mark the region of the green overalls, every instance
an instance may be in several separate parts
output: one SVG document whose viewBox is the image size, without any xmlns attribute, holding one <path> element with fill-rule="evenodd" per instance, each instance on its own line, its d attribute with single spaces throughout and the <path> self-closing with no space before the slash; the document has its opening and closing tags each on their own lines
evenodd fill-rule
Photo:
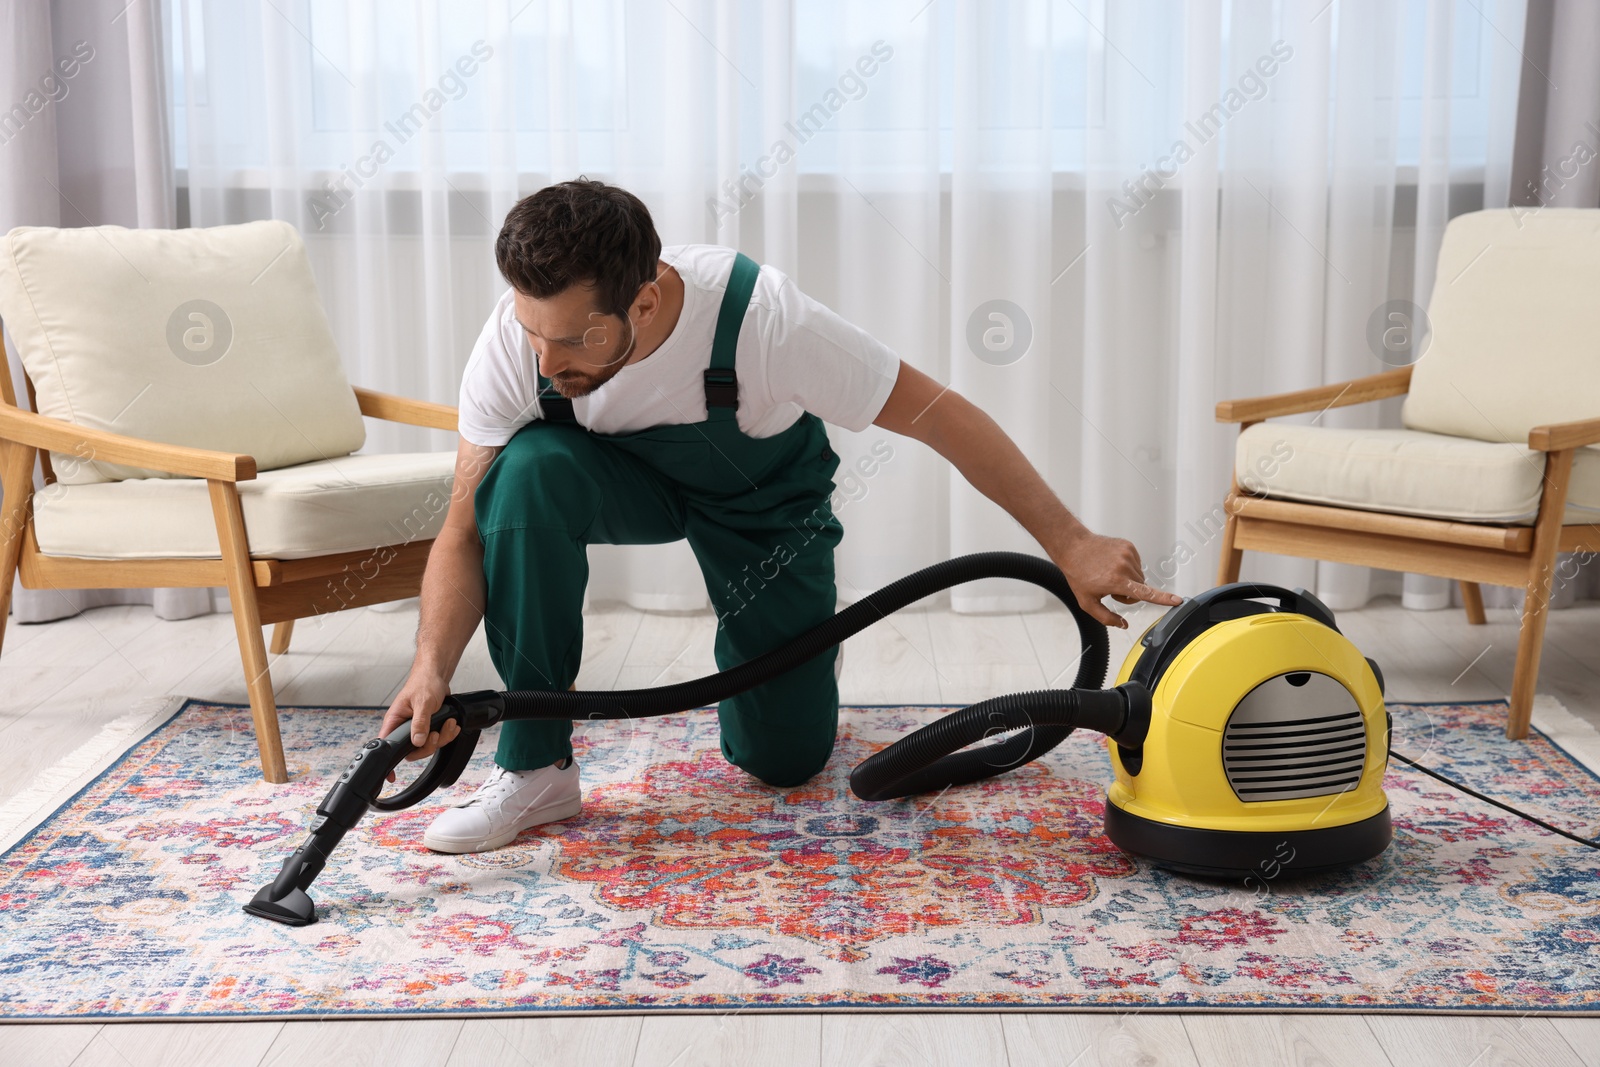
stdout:
<svg viewBox="0 0 1600 1067">
<path fill-rule="evenodd" d="M 487 597 L 484 621 L 491 658 L 507 689 L 564 690 L 575 681 L 581 660 L 588 544 L 661 544 L 687 538 L 702 571 L 718 621 L 714 658 L 724 670 L 768 651 L 833 615 L 836 603 L 833 551 L 844 533 L 829 504 L 839 459 L 828 444 L 822 421 L 810 412 L 775 437 L 750 438 L 736 424 L 735 345 L 760 267 L 739 253 L 719 309 L 709 368 L 704 373 L 707 415 L 703 423 L 662 426 L 628 434 L 595 434 L 574 421 L 571 404 L 540 375 L 541 417 L 520 428 L 492 463 L 475 495 L 476 522 L 483 547 Z M 837 646 L 782 676 L 718 705 L 724 758 L 773 786 L 798 785 L 820 771 L 833 751 L 839 697 L 833 670 Z M 571 755 L 570 721 L 516 721 L 503 724 L 495 762 L 508 769 L 539 768 Z"/>
</svg>

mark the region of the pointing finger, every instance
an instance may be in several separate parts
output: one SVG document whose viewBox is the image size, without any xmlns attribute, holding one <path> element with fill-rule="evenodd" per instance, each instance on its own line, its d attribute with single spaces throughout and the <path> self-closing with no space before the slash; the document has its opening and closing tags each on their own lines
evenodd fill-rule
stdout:
<svg viewBox="0 0 1600 1067">
<path fill-rule="evenodd" d="M 1173 593 L 1157 589 L 1141 582 L 1131 582 L 1125 594 L 1138 600 L 1166 606 L 1179 606 L 1182 602 L 1182 598 Z"/>
</svg>

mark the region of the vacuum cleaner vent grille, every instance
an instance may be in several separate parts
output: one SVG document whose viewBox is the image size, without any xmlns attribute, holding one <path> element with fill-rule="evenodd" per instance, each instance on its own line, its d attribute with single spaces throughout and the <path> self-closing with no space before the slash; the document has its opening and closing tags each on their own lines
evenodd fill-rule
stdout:
<svg viewBox="0 0 1600 1067">
<path fill-rule="evenodd" d="M 1267 680 L 1240 701 L 1223 732 L 1223 762 L 1228 782 L 1241 801 L 1254 802 L 1331 795 L 1353 789 L 1359 784 L 1365 762 L 1367 738 L 1364 717 L 1350 692 L 1333 678 L 1311 672 L 1298 672 Z"/>
</svg>

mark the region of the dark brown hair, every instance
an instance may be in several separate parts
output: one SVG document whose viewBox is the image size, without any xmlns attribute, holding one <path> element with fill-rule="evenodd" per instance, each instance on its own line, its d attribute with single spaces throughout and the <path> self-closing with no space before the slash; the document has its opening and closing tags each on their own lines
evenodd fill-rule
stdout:
<svg viewBox="0 0 1600 1067">
<path fill-rule="evenodd" d="M 640 287 L 656 277 L 661 244 L 648 209 L 636 196 L 619 187 L 581 177 L 576 180 L 552 184 L 519 201 L 508 214 L 496 241 L 495 252 L 499 270 L 512 287 L 529 296 L 548 299 L 575 284 L 593 285 L 599 310 L 624 318 Z"/>
</svg>

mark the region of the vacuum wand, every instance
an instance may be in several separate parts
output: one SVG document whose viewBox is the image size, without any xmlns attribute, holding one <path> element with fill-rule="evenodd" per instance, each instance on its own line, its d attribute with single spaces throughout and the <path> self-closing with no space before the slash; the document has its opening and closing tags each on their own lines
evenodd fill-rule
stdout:
<svg viewBox="0 0 1600 1067">
<path fill-rule="evenodd" d="M 864 800 L 890 799 L 981 780 L 1040 757 L 1081 726 L 1103 732 L 1130 748 L 1141 744 L 1151 719 L 1149 691 L 1136 683 L 1101 691 L 1110 655 L 1106 628 L 1080 606 L 1060 569 L 1048 560 L 1019 553 L 997 552 L 963 556 L 920 570 L 874 593 L 775 650 L 718 674 L 661 688 L 602 692 L 558 691 L 481 691 L 449 695 L 430 721 L 430 733 L 455 720 L 461 733 L 436 752 L 416 781 L 390 797 L 379 796 L 388 775 L 414 750 L 409 723 L 363 745 L 319 804 L 307 838 L 283 864 L 275 880 L 261 889 L 243 909 L 250 914 L 295 926 L 316 922 L 315 907 L 307 892 L 340 841 L 371 810 L 405 810 L 459 779 L 483 730 L 502 721 L 529 719 L 627 719 L 676 713 L 712 704 L 763 684 L 808 661 L 889 614 L 944 588 L 985 577 L 1009 577 L 1039 585 L 1056 595 L 1075 616 L 1083 648 L 1073 690 L 1040 690 L 998 697 L 958 711 L 907 736 L 860 764 L 851 775 L 852 790 Z M 956 750 L 1006 733 L 997 743 L 966 751 Z"/>
<path fill-rule="evenodd" d="M 430 733 L 455 720 L 461 732 L 453 742 L 437 752 L 417 780 L 389 798 L 379 795 L 390 773 L 417 747 L 411 740 L 411 723 L 404 723 L 385 737 L 366 742 L 344 769 L 317 808 L 306 839 L 283 863 L 275 880 L 261 889 L 244 909 L 248 913 L 298 927 L 315 921 L 314 905 L 306 891 L 320 873 L 333 850 L 373 807 L 387 812 L 412 807 L 437 790 L 454 785 L 472 755 L 481 732 L 504 718 L 503 693 L 486 690 L 448 696 L 430 721 Z"/>
</svg>

